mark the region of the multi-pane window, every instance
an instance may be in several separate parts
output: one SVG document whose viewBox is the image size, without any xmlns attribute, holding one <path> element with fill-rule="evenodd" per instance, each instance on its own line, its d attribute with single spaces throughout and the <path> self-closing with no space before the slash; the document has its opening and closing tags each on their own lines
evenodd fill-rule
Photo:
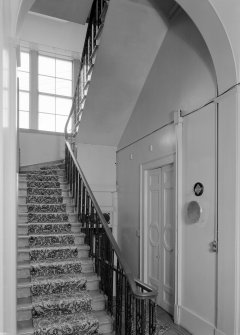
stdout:
<svg viewBox="0 0 240 335">
<path fill-rule="evenodd" d="M 73 74 L 72 67 L 72 61 L 71 61 L 40 55 L 38 57 L 38 129 L 50 131 L 63 132 L 72 104 L 72 78 Z"/>
<path fill-rule="evenodd" d="M 18 68 L 19 88 L 19 127 L 22 128 L 29 128 L 29 98 L 30 82 L 29 67 L 30 69 L 29 62 L 29 53 L 27 52 L 21 52 L 20 56 L 21 58 L 21 67 Z"/>
</svg>

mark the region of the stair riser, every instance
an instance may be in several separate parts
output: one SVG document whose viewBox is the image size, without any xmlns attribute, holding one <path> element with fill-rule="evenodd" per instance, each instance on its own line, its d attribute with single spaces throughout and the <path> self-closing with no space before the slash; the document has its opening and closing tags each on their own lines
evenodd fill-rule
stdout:
<svg viewBox="0 0 240 335">
<path fill-rule="evenodd" d="M 53 174 L 53 175 L 40 175 L 41 177 L 39 178 L 43 177 L 43 180 L 45 176 L 47 180 L 47 177 L 50 176 L 52 177 L 53 176 L 55 177 L 56 176 L 59 182 L 64 182 L 64 183 L 66 182 L 66 178 L 63 176 L 61 176 Z M 28 180 L 27 175 L 21 175 L 20 173 L 19 178 L 19 182 L 26 182 L 30 180 L 31 180 L 33 179 L 29 179 Z M 36 174 L 32 174 L 33 177 Z"/>
<path fill-rule="evenodd" d="M 22 227 L 24 226 L 19 226 L 18 229 L 18 234 L 21 235 L 28 235 L 28 231 L 27 224 L 26 226 Z M 78 226 L 72 226 L 71 228 L 71 232 L 74 233 L 80 233 L 81 228 L 80 225 Z"/>
<path fill-rule="evenodd" d="M 27 287 L 18 287 L 17 292 L 17 298 L 27 298 L 31 297 L 31 294 L 30 287 L 26 286 Z M 92 291 L 98 290 L 99 288 L 99 280 L 96 278 L 95 280 L 87 281 L 87 290 Z"/>
<path fill-rule="evenodd" d="M 24 252 L 20 251 L 19 253 L 18 251 L 18 262 L 29 261 L 30 261 L 29 252 Z M 89 251 L 87 250 L 80 250 L 82 249 L 78 250 L 78 254 L 77 258 L 87 258 L 89 255 Z M 57 259 L 56 260 L 57 262 Z"/>
<path fill-rule="evenodd" d="M 71 205 L 73 204 L 73 200 L 69 197 L 64 197 L 63 200 L 63 204 Z M 26 197 L 20 196 L 18 199 L 18 204 L 21 205 L 26 205 Z M 56 204 L 58 203 L 54 203 L 52 204 Z M 29 202 L 28 204 L 30 204 Z"/>
<path fill-rule="evenodd" d="M 26 279 L 30 277 L 30 272 L 29 268 L 24 268 L 22 269 L 18 269 L 17 272 L 17 278 L 20 279 Z M 94 267 L 93 264 L 84 264 L 83 262 L 82 267 L 82 273 L 90 273 L 94 271 Z"/>
<path fill-rule="evenodd" d="M 28 213 L 27 205 L 20 205 L 18 206 L 19 212 L 20 213 Z M 72 205 L 67 205 L 66 208 L 66 212 L 69 213 L 74 213 L 74 206 Z M 40 214 L 44 212 L 33 212 L 35 213 L 39 213 Z M 51 206 L 52 204 L 48 204 Z M 53 204 L 53 205 L 57 205 L 55 204 Z M 57 212 L 52 212 L 55 213 Z M 40 203 L 39 205 L 41 205 Z M 32 211 L 31 213 L 33 213 Z M 60 211 L 59 213 L 61 213 Z"/>
<path fill-rule="evenodd" d="M 18 241 L 18 246 L 19 248 L 24 247 L 28 247 L 29 245 L 29 239 L 26 235 L 26 238 L 19 238 Z M 84 237 L 82 236 L 74 236 L 74 239 L 75 245 L 83 245 L 84 243 Z"/>
<path fill-rule="evenodd" d="M 27 194 L 27 188 L 25 187 L 26 188 L 19 189 L 19 196 L 25 196 L 26 198 Z M 61 196 L 62 195 L 64 197 L 68 197 L 69 195 L 69 190 L 62 190 Z"/>
<path fill-rule="evenodd" d="M 32 318 L 32 313 L 31 309 L 22 309 L 17 311 L 17 321 L 31 320 Z M 95 311 L 103 311 L 105 308 L 105 302 L 103 298 L 102 300 L 96 301 L 93 300 L 92 303 L 92 310 Z"/>
<path fill-rule="evenodd" d="M 27 174 L 32 174 L 30 173 L 34 174 L 32 172 L 38 171 L 41 172 L 41 170 L 28 170 L 26 169 L 25 171 L 21 171 L 20 175 L 18 176 L 25 176 Z M 57 173 L 56 175 L 61 176 L 65 176 L 65 171 L 63 169 L 59 169 L 58 168 Z M 48 172 L 47 174 L 49 174 Z"/>
<path fill-rule="evenodd" d="M 27 181 L 19 181 L 19 188 L 25 188 L 29 187 L 27 185 Z M 63 190 L 69 189 L 69 185 L 66 183 L 61 183 L 60 181 L 60 188 Z M 46 187 L 41 187 L 44 188 Z M 35 187 L 34 185 L 33 187 Z M 48 188 L 47 186 L 46 188 Z M 56 188 L 58 188 L 57 186 Z"/>
<path fill-rule="evenodd" d="M 99 331 L 102 334 L 111 335 L 115 335 L 115 331 L 114 333 L 113 330 L 112 322 L 107 320 L 107 321 L 102 324 L 100 322 Z M 24 330 L 20 333 L 18 334 L 25 335 L 34 335 L 33 327 L 28 330 Z M 26 321 L 18 322 L 18 324 L 20 329 L 24 327 L 21 327 L 21 324 L 26 322 Z"/>
<path fill-rule="evenodd" d="M 28 221 L 28 214 L 22 213 L 24 214 L 19 214 L 18 217 L 18 223 L 27 223 Z M 71 223 L 77 222 L 77 215 L 73 213 L 68 213 L 68 221 L 65 221 Z M 47 213 L 32 213 L 35 214 L 43 214 L 43 215 Z M 49 213 L 52 214 L 57 214 L 55 213 Z M 33 223 L 38 223 L 36 222 L 30 222 Z M 59 223 L 57 222 L 52 222 L 55 223 Z M 61 213 L 59 214 L 63 214 L 65 213 Z M 47 220 L 46 222 L 48 222 Z M 51 223 L 50 221 L 49 223 Z"/>
</svg>

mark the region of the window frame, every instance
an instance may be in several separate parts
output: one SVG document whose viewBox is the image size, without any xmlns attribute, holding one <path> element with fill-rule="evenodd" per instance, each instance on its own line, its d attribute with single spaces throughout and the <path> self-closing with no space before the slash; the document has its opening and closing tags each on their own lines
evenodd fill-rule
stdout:
<svg viewBox="0 0 240 335">
<path fill-rule="evenodd" d="M 64 129 L 62 132 L 56 130 L 57 128 L 57 116 L 66 116 L 66 119 L 67 118 L 69 114 L 65 114 L 66 115 L 60 114 L 58 114 L 56 109 L 57 105 L 56 103 L 57 99 L 58 98 L 68 100 L 72 103 L 73 99 L 73 95 L 74 67 L 73 69 L 74 64 L 73 60 L 70 60 L 55 56 L 52 56 L 46 55 L 42 53 L 38 53 L 37 58 L 38 56 L 38 69 L 37 74 L 38 102 L 37 110 L 38 118 L 38 130 L 41 131 L 49 131 L 53 132 L 64 133 Z M 39 73 L 39 58 L 42 57 L 51 58 L 55 60 L 55 76 L 48 75 Z M 68 79 L 61 77 L 57 77 L 56 74 L 56 68 L 57 60 L 60 60 L 70 62 L 71 64 L 72 79 Z M 39 107 L 39 97 L 41 96 L 45 96 L 54 97 L 55 103 L 55 113 L 48 113 L 40 112 Z M 53 78 L 55 82 L 55 93 L 56 94 L 52 93 L 43 92 L 39 90 L 39 78 L 40 76 L 49 78 Z M 39 126 L 39 118 L 40 114 L 54 115 L 54 118 L 55 130 L 40 129 Z M 69 82 L 71 82 L 71 96 L 57 94 L 56 91 L 56 85 L 57 79 L 65 80 Z M 71 108 L 70 107 L 69 113 L 70 113 Z"/>
</svg>

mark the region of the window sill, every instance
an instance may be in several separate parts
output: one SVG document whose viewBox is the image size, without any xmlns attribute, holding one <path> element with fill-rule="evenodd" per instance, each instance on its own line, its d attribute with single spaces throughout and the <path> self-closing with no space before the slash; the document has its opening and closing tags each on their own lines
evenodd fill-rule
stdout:
<svg viewBox="0 0 240 335">
<path fill-rule="evenodd" d="M 19 128 L 20 133 L 32 133 L 36 134 L 49 135 L 61 136 L 64 137 L 64 133 L 60 132 L 45 131 L 43 130 L 31 129 Z"/>
</svg>

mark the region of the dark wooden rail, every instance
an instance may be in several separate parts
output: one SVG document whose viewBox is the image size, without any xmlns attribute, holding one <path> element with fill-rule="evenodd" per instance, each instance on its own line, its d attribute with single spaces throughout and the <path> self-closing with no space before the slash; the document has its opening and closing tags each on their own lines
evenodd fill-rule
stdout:
<svg viewBox="0 0 240 335">
<path fill-rule="evenodd" d="M 144 334 L 154 335 L 156 327 L 155 302 L 157 292 L 151 287 L 135 279 L 116 242 L 100 208 L 91 190 L 75 156 L 75 139 L 79 126 L 83 111 L 98 46 L 99 40 L 108 6 L 108 1 L 104 0 L 95 0 L 92 6 L 81 62 L 80 70 L 74 95 L 72 108 L 65 127 L 65 167 L 67 180 L 70 186 L 70 191 L 82 230 L 85 234 L 86 242 L 90 247 L 89 255 L 95 260 L 95 270 L 100 278 L 100 288 L 107 297 L 107 309 L 114 321 L 114 327 L 116 335 Z"/>
</svg>

